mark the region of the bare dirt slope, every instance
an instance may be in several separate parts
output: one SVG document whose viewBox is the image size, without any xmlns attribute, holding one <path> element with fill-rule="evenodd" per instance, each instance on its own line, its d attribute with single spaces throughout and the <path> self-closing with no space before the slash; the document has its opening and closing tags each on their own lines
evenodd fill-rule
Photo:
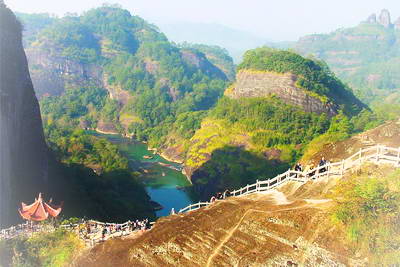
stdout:
<svg viewBox="0 0 400 267">
<path fill-rule="evenodd" d="M 323 156 L 327 159 L 333 162 L 339 161 L 348 157 L 359 151 L 362 147 L 363 148 L 370 146 L 374 146 L 379 144 L 384 145 L 391 147 L 400 147 L 400 120 L 388 122 L 375 128 L 354 136 L 350 138 L 343 141 L 327 145 L 320 151 L 312 157 L 311 162 L 303 162 L 306 164 L 313 163 L 315 166 Z"/>
<path fill-rule="evenodd" d="M 330 180 L 322 180 L 301 186 L 295 182 L 286 184 L 278 191 L 256 194 L 245 197 L 237 197 L 218 202 L 208 207 L 182 215 L 169 216 L 158 221 L 152 230 L 132 239 L 118 240 L 111 240 L 99 245 L 75 262 L 72 266 L 297 266 L 359 266 L 363 266 L 364 260 L 356 257 L 346 249 L 338 230 L 331 227 L 330 218 L 327 211 L 333 202 L 322 198 L 322 193 L 328 190 L 334 182 Z"/>
</svg>

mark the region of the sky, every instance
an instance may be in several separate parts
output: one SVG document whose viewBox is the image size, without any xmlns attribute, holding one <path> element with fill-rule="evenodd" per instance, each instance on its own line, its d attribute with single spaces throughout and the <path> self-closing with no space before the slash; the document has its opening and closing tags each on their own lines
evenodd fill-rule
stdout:
<svg viewBox="0 0 400 267">
<path fill-rule="evenodd" d="M 266 39 L 277 41 L 294 41 L 307 34 L 320 33 L 327 33 L 339 28 L 354 26 L 368 17 L 371 13 L 379 13 L 384 7 L 392 13 L 392 20 L 396 20 L 400 15 L 400 0 L 394 0 L 270 0 L 112 0 L 108 1 L 96 0 L 4 0 L 6 4 L 15 11 L 30 13 L 49 13 L 61 16 L 68 12 L 78 14 L 88 9 L 100 6 L 104 3 L 116 3 L 127 9 L 132 13 L 160 26 L 164 24 L 181 22 L 202 23 L 214 23 L 249 32 Z"/>
</svg>

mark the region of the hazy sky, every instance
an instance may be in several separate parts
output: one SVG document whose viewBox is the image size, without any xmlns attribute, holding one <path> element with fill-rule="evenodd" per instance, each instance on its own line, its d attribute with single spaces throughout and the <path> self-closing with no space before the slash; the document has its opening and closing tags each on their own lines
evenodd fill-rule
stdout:
<svg viewBox="0 0 400 267">
<path fill-rule="evenodd" d="M 373 13 L 379 13 L 381 9 L 386 8 L 390 10 L 392 15 L 392 20 L 396 20 L 400 15 L 400 0 L 113 0 L 107 1 L 99 0 L 5 0 L 7 5 L 16 11 L 31 13 L 43 12 L 62 15 L 68 12 L 79 13 L 90 8 L 99 6 L 103 3 L 118 3 L 133 13 L 159 25 L 165 23 L 190 21 L 188 22 L 216 23 L 254 33 L 261 37 L 277 41 L 290 40 L 296 40 L 305 34 L 329 32 L 338 28 L 352 26 L 357 24 Z"/>
</svg>

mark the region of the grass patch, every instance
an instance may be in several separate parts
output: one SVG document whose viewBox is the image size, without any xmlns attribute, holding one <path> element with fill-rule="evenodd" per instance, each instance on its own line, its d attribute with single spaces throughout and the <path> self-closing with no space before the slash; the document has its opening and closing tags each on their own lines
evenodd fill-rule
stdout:
<svg viewBox="0 0 400 267">
<path fill-rule="evenodd" d="M 32 267 L 36 266 L 51 267 L 59 267 L 68 265 L 84 246 L 83 242 L 79 238 L 76 234 L 65 230 L 60 229 L 52 233 L 39 233 L 29 238 L 21 237 L 0 242 L 0 262 L 1 266 L 28 266 Z"/>
<path fill-rule="evenodd" d="M 400 260 L 400 170 L 392 170 L 392 168 L 382 169 L 378 169 L 374 166 L 364 165 L 361 173 L 355 174 L 339 182 L 330 195 L 337 204 L 331 209 L 332 222 L 343 229 L 348 243 L 348 247 L 353 248 L 353 253 L 357 252 L 368 256 L 371 266 L 399 266 Z"/>
</svg>

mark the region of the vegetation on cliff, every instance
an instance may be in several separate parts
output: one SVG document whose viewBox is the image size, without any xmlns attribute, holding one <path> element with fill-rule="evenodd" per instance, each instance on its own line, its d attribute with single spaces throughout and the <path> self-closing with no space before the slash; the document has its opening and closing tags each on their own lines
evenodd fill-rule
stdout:
<svg viewBox="0 0 400 267">
<path fill-rule="evenodd" d="M 60 229 L 52 233 L 45 233 L 35 234 L 31 237 L 21 237 L 8 240 L 4 240 L 0 241 L 0 265 L 3 266 L 18 267 L 22 266 L 41 267 L 61 267 L 71 263 L 74 258 L 80 253 L 80 250 L 84 248 L 84 245 L 75 233 Z"/>
<path fill-rule="evenodd" d="M 186 145 L 187 151 L 185 165 L 197 191 L 204 197 L 208 197 L 214 191 L 237 188 L 253 182 L 257 179 L 263 179 L 274 176 L 286 170 L 302 157 L 305 152 L 312 154 L 314 148 L 318 149 L 327 143 L 334 142 L 345 139 L 354 133 L 368 129 L 380 123 L 369 120 L 376 115 L 366 109 L 360 112 L 363 105 L 351 92 L 345 85 L 332 74 L 327 66 L 320 62 L 305 58 L 292 52 L 265 48 L 260 48 L 246 52 L 243 62 L 239 65 L 238 69 L 248 69 L 284 73 L 288 72 L 298 75 L 298 83 L 302 83 L 302 88 L 337 105 L 339 113 L 331 119 L 326 113 L 305 112 L 301 106 L 290 105 L 274 95 L 267 97 L 242 97 L 235 99 L 224 97 L 220 99 L 215 107 L 211 109 L 203 120 L 200 128 Z"/>
<path fill-rule="evenodd" d="M 399 184 L 400 173 L 398 170 L 386 169 L 380 169 L 364 166 L 360 172 L 339 182 L 335 187 L 331 195 L 336 204 L 332 210 L 332 220 L 335 225 L 340 226 L 347 238 L 347 247 L 352 248 L 353 253 L 359 253 L 369 256 L 368 262 L 372 266 L 394 266 L 400 264 L 400 253 L 399 249 L 400 241 L 400 228 L 398 223 L 400 214 L 400 182 Z"/>
<path fill-rule="evenodd" d="M 117 170 L 128 170 L 128 160 L 122 156 L 118 150 L 117 146 L 104 139 L 98 138 L 88 134 L 83 130 L 62 129 L 54 125 L 46 125 L 45 129 L 45 133 L 47 141 L 59 160 L 64 163 L 69 164 L 80 164 L 97 170 L 101 172 L 109 172 Z"/>
<path fill-rule="evenodd" d="M 194 47 L 179 47 L 169 41 L 156 27 L 118 7 L 106 5 L 100 8 L 90 10 L 81 16 L 68 16 L 58 19 L 35 35 L 35 41 L 28 46 L 28 50 L 34 54 L 46 52 L 48 59 L 56 58 L 68 67 L 62 72 L 56 69 L 49 70 L 60 76 L 65 89 L 61 96 L 44 97 L 41 102 L 43 114 L 65 126 L 76 126 L 83 121 L 90 127 L 96 128 L 100 122 L 113 125 L 115 130 L 136 135 L 138 139 L 148 141 L 152 147 L 159 146 L 164 142 L 176 119 L 191 116 L 179 115 L 210 109 L 222 94 L 227 84 L 227 78 L 223 71 L 210 62 L 204 53 Z M 50 67 L 41 61 L 33 60 L 31 66 L 33 80 L 41 80 Z M 218 61 L 220 57 L 232 67 L 224 51 L 210 48 L 213 54 L 213 60 Z M 100 69 L 100 77 L 87 70 L 90 65 Z"/>
<path fill-rule="evenodd" d="M 400 37 L 400 31 L 398 26 L 391 25 L 387 27 L 381 23 L 366 21 L 354 27 L 346 28 L 342 28 L 327 34 L 316 34 L 303 37 L 294 45 L 294 49 L 304 55 L 313 55 L 318 58 L 327 62 L 336 75 L 353 88 L 356 95 L 366 103 L 372 103 L 380 105 L 384 102 L 393 104 L 393 100 L 399 99 L 397 93 L 400 83 L 400 77 L 399 71 L 400 61 L 400 51 L 398 48 Z M 390 111 L 390 106 L 386 110 Z"/>
<path fill-rule="evenodd" d="M 58 198 L 63 199 L 68 207 L 62 214 L 67 218 L 71 216 L 92 218 L 102 220 L 123 222 L 130 219 L 143 218 L 153 218 L 155 215 L 152 207 L 150 204 L 150 198 L 147 194 L 143 184 L 139 181 L 138 177 L 129 169 L 128 161 L 119 151 L 117 146 L 104 139 L 90 135 L 79 129 L 65 128 L 59 126 L 54 123 L 50 124 L 45 121 L 45 135 L 50 148 L 52 149 L 56 157 L 63 165 L 59 171 L 61 172 L 63 177 L 68 177 L 64 188 L 57 188 Z"/>
<path fill-rule="evenodd" d="M 238 66 L 238 70 L 245 69 L 268 71 L 280 73 L 291 73 L 297 76 L 296 86 L 304 89 L 320 99 L 322 102 L 327 103 L 328 101 L 341 106 L 340 108 L 348 115 L 353 115 L 358 113 L 361 109 L 363 105 L 353 94 L 350 88 L 344 84 L 332 73 L 327 65 L 323 62 L 303 57 L 293 52 L 285 50 L 280 50 L 264 47 L 247 51 L 244 56 L 243 62 Z"/>
<path fill-rule="evenodd" d="M 180 44 L 180 47 L 185 48 L 192 48 L 201 52 L 204 53 L 208 60 L 223 71 L 225 73 L 229 80 L 233 81 L 235 78 L 236 69 L 233 60 L 228 51 L 224 48 L 217 46 L 213 45 L 215 46 L 200 44 L 193 44 L 185 42 Z"/>
</svg>

